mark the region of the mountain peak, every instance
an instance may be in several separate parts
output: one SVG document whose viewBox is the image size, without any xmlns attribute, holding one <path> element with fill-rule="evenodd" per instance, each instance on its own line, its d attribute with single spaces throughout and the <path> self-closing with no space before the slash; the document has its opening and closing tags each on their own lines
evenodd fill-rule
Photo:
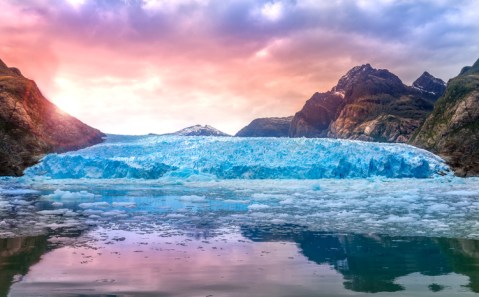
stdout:
<svg viewBox="0 0 479 297">
<path fill-rule="evenodd" d="M 341 77 L 336 86 L 332 90 L 332 92 L 338 92 L 346 94 L 349 96 L 360 96 L 367 94 L 381 93 L 387 90 L 397 90 L 402 89 L 405 87 L 400 79 L 395 75 L 385 69 L 374 69 L 369 63 L 358 66 L 356 66 L 349 70 L 345 75 Z"/>
<path fill-rule="evenodd" d="M 11 75 L 11 71 L 9 67 L 0 59 L 0 75 Z"/>
<path fill-rule="evenodd" d="M 231 136 L 209 125 L 201 125 L 197 124 L 197 125 L 190 126 L 175 132 L 166 134 L 164 135 L 190 136 Z"/>
<path fill-rule="evenodd" d="M 441 96 L 444 92 L 446 87 L 446 83 L 441 79 L 435 77 L 426 71 L 419 77 L 419 78 L 414 81 L 412 85 L 413 87 L 414 88 L 423 92 L 429 93 L 434 95 Z"/>
<path fill-rule="evenodd" d="M 472 68 L 479 69 L 479 59 L 473 64 Z"/>
<path fill-rule="evenodd" d="M 281 117 L 259 118 L 255 119 L 249 124 L 241 129 L 235 136 L 242 137 L 288 137 L 290 125 L 293 118 L 292 116 L 288 117 Z"/>
<path fill-rule="evenodd" d="M 477 73 L 479 73 L 479 59 L 471 66 L 467 66 L 463 67 L 459 75 L 467 75 Z"/>
<path fill-rule="evenodd" d="M 19 76 L 23 77 L 23 76 L 18 68 L 12 67 L 8 67 L 0 58 L 0 75 L 13 76 Z"/>
<path fill-rule="evenodd" d="M 9 67 L 4 63 L 2 59 L 0 59 L 0 69 L 7 68 Z"/>
<path fill-rule="evenodd" d="M 340 81 L 343 80 L 347 80 L 355 77 L 362 74 L 368 73 L 374 70 L 375 70 L 369 63 L 361 65 L 351 68 L 343 77 L 341 77 Z"/>
</svg>

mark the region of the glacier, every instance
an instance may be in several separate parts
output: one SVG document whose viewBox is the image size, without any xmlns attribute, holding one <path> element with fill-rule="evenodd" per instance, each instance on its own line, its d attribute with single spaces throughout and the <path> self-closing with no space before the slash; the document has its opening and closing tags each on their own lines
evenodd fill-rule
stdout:
<svg viewBox="0 0 479 297">
<path fill-rule="evenodd" d="M 263 266 L 275 271 L 290 271 L 290 267 L 305 267 L 311 271 L 310 278 L 316 285 L 321 277 L 312 261 L 322 265 L 327 273 L 334 268 L 339 274 L 337 284 L 345 284 L 351 275 L 349 267 L 365 267 L 364 277 L 357 281 L 367 283 L 371 274 L 370 263 L 375 263 L 391 284 L 391 263 L 409 267 L 396 275 L 407 275 L 425 255 L 457 255 L 450 247 L 459 247 L 469 254 L 479 241 L 479 178 L 456 178 L 441 158 L 430 153 L 407 145 L 324 139 L 224 138 L 212 137 L 152 136 L 120 136 L 110 135 L 104 143 L 74 152 L 48 155 L 22 177 L 0 177 L 0 241 L 29 244 L 24 238 L 39 238 L 42 253 L 25 276 L 25 281 L 12 279 L 11 296 L 26 296 L 40 287 L 49 293 L 84 281 L 85 293 L 91 292 L 92 284 L 99 284 L 98 291 L 111 295 L 110 290 L 103 291 L 105 270 L 97 267 L 110 267 L 112 263 L 127 263 L 130 270 L 144 269 L 146 277 L 123 281 L 119 276 L 126 275 L 116 268 L 108 271 L 116 294 L 124 283 L 132 282 L 138 287 L 138 279 L 162 279 L 170 265 L 185 268 L 180 272 L 171 272 L 181 280 L 171 288 L 172 296 L 188 296 L 197 294 L 178 294 L 186 278 L 205 273 L 205 266 L 194 269 L 196 263 L 206 263 L 215 273 L 206 277 L 216 284 L 225 274 L 234 285 L 238 278 L 227 273 L 234 271 L 248 275 L 254 270 L 270 279 L 271 273 L 265 273 Z M 323 262 L 314 260 L 308 246 L 330 260 Z M 425 266 L 428 277 L 433 266 L 442 277 L 446 271 L 442 265 Z M 463 279 L 457 291 L 462 293 L 469 282 Z M 288 273 L 286 282 L 298 287 L 294 278 Z M 351 251 L 351 262 L 342 256 L 343 251 Z M 471 262 L 471 275 L 476 275 L 475 262 Z M 255 276 L 260 287 L 264 285 L 264 280 Z M 321 289 L 332 280 L 325 277 Z M 451 289 L 447 287 L 443 296 L 450 296 Z M 464 262 L 462 253 L 453 258 Z M 159 271 L 158 277 L 151 277 L 151 271 Z M 392 255 L 390 262 L 382 255 Z M 273 280 L 274 288 L 278 287 L 278 280 Z M 42 247 L 43 242 L 48 242 L 48 249 Z M 162 283 L 160 293 L 166 292 Z M 437 262 L 434 256 L 428 263 Z M 212 258 L 218 265 L 211 266 Z M 300 280 L 306 274 L 298 273 Z M 51 277 L 52 271 L 59 276 Z"/>
<path fill-rule="evenodd" d="M 479 202 L 479 179 L 462 179 L 454 176 L 443 160 L 432 153 L 403 144 L 390 144 L 328 139 L 305 139 L 157 136 L 122 136 L 110 135 L 104 143 L 74 152 L 47 155 L 39 164 L 27 170 L 24 177 L 0 179 L 0 237 L 41 234 L 48 230 L 83 230 L 100 226 L 104 228 L 124 228 L 128 230 L 150 230 L 166 224 L 176 229 L 186 226 L 208 226 L 214 229 L 250 225 L 276 228 L 286 225 L 294 225 L 311 230 L 333 232 L 373 233 L 395 235 L 479 238 Z"/>
<path fill-rule="evenodd" d="M 190 137 L 149 135 L 145 136 L 129 136 L 109 135 L 104 143 L 74 152 L 47 155 L 39 164 L 26 170 L 25 174 L 30 177 L 41 176 L 56 179 L 113 179 L 117 178 L 148 179 L 168 178 L 179 179 L 197 178 L 210 179 L 289 179 L 358 178 L 380 177 L 395 178 L 427 178 L 443 175 L 452 175 L 451 171 L 442 159 L 432 153 L 404 144 L 373 143 L 347 140 L 295 138 L 291 139 L 277 138 Z"/>
</svg>

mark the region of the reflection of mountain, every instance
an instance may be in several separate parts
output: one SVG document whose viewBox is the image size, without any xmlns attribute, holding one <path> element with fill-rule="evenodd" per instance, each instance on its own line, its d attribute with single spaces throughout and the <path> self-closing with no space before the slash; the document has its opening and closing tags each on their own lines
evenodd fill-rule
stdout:
<svg viewBox="0 0 479 297">
<path fill-rule="evenodd" d="M 55 231 L 47 235 L 43 235 L 27 237 L 4 238 L 0 238 L 0 297 L 7 296 L 8 293 L 12 284 L 20 280 L 23 276 L 27 274 L 31 266 L 35 265 L 40 259 L 46 253 L 62 246 L 65 243 L 61 241 L 49 242 L 48 239 L 55 235 L 60 235 L 64 238 L 75 238 L 80 236 L 83 231 L 75 230 L 69 230 L 60 228 Z"/>
<path fill-rule="evenodd" d="M 454 272 L 469 276 L 470 280 L 469 287 L 474 292 L 479 293 L 479 241 L 475 240 L 458 239 L 454 240 L 441 239 L 439 243 L 443 252 L 447 255 L 448 262 Z"/>
<path fill-rule="evenodd" d="M 473 292 L 479 292 L 479 271 L 477 267 L 479 263 L 479 242 L 474 240 L 419 237 L 392 237 L 380 235 L 332 234 L 319 232 L 303 231 L 291 226 L 283 226 L 275 228 L 242 228 L 243 235 L 255 241 L 293 241 L 297 243 L 304 256 L 310 260 L 319 264 L 330 264 L 345 277 L 344 287 L 353 291 L 362 292 L 391 292 L 403 290 L 402 286 L 394 282 L 396 278 L 416 272 L 429 276 L 445 275 L 452 272 L 465 275 L 470 278 L 469 286 Z M 434 290 L 437 285 L 430 283 L 430 289 Z"/>
<path fill-rule="evenodd" d="M 47 248 L 47 236 L 37 236 L 35 237 L 4 238 L 0 239 L 0 296 L 7 296 L 10 287 L 13 282 L 16 275 L 22 276 L 26 274 L 31 266 L 36 263 L 45 252 Z"/>
</svg>

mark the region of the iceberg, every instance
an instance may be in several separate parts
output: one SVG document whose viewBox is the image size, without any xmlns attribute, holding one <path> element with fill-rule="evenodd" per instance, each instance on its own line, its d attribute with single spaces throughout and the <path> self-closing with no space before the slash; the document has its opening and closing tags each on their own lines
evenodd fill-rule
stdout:
<svg viewBox="0 0 479 297">
<path fill-rule="evenodd" d="M 48 154 L 40 163 L 26 171 L 27 176 L 42 176 L 54 179 L 75 179 L 79 178 L 100 179 L 128 178 L 133 179 L 156 179 L 164 177 L 172 177 L 176 179 L 185 179 L 195 176 L 217 179 L 301 179 L 385 177 L 390 178 L 427 178 L 452 173 L 441 158 L 429 152 L 404 144 L 375 143 L 349 140 L 293 138 L 292 139 L 274 138 L 191 137 L 173 136 L 124 136 L 110 135 L 105 142 L 82 150 L 60 154 Z"/>
</svg>

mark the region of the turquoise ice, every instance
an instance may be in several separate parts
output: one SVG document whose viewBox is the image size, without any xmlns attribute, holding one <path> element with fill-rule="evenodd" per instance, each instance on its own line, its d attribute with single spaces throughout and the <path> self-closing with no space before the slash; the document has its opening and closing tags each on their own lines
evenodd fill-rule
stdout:
<svg viewBox="0 0 479 297">
<path fill-rule="evenodd" d="M 297 138 L 293 139 L 267 138 L 197 137 L 145 136 L 112 136 L 108 137 L 105 143 L 81 150 L 62 154 L 52 154 L 45 157 L 41 163 L 26 171 L 27 176 L 43 176 L 56 179 L 71 178 L 130 178 L 155 179 L 163 177 L 172 177 L 176 179 L 189 178 L 193 176 L 209 179 L 310 179 L 333 178 L 365 178 L 378 176 L 392 178 L 426 178 L 440 175 L 451 174 L 448 167 L 441 158 L 429 152 L 404 144 L 375 143 L 345 140 Z"/>
</svg>

